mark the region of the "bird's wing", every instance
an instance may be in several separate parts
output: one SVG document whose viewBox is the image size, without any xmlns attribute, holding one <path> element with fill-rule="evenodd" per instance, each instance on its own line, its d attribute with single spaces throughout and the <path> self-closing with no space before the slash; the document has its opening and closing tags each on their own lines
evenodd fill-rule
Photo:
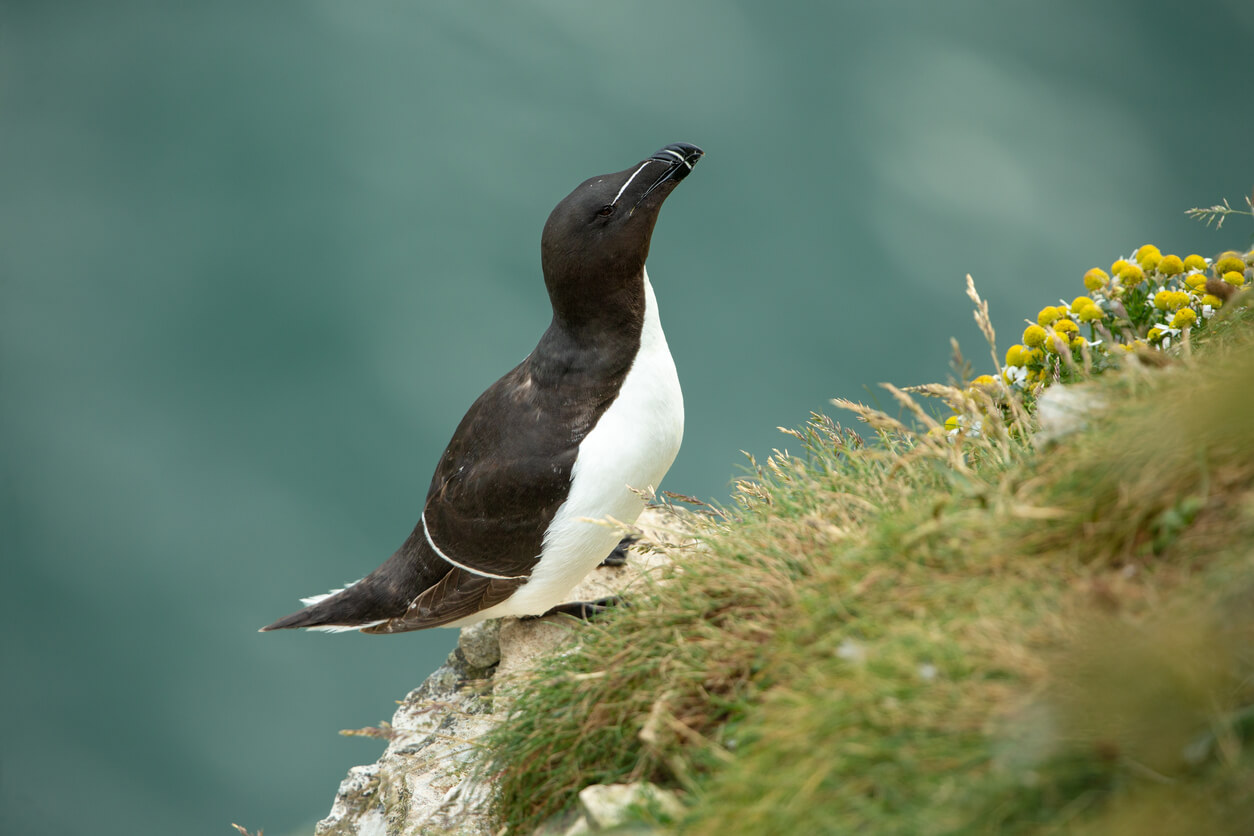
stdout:
<svg viewBox="0 0 1254 836">
<path fill-rule="evenodd" d="M 588 410 L 587 398 L 577 399 L 558 388 L 534 386 L 526 360 L 482 394 L 463 419 L 436 468 L 419 526 L 433 549 L 451 565 L 494 580 L 526 579 L 541 555 L 545 531 L 568 493 L 578 447 L 601 411 Z"/>
<path fill-rule="evenodd" d="M 481 577 L 453 567 L 439 582 L 427 589 L 412 602 L 404 614 L 360 631 L 375 634 L 404 632 L 445 625 L 495 605 L 506 599 L 523 584 L 524 580 L 501 580 Z"/>
</svg>

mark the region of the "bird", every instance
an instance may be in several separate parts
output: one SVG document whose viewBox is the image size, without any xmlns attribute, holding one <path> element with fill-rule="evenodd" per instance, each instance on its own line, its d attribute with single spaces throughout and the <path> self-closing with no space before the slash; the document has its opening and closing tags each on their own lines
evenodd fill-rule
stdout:
<svg viewBox="0 0 1254 836">
<path fill-rule="evenodd" d="M 657 487 L 677 456 L 683 436 L 684 408 L 677 372 L 659 318 L 657 300 L 645 266 L 656 221 L 665 200 L 705 153 L 696 145 L 674 142 L 622 171 L 586 179 L 557 204 L 542 227 L 541 264 L 553 318 L 529 356 L 478 396 L 459 423 L 437 464 L 417 524 L 401 546 L 373 572 L 342 589 L 300 600 L 307 606 L 262 628 L 262 632 L 294 628 L 388 634 L 438 627 L 458 627 L 501 616 L 540 616 L 558 611 L 586 615 L 598 609 L 582 602 L 563 603 L 576 584 L 614 551 L 620 534 L 603 520 L 633 524 L 646 505 L 641 492 Z"/>
</svg>

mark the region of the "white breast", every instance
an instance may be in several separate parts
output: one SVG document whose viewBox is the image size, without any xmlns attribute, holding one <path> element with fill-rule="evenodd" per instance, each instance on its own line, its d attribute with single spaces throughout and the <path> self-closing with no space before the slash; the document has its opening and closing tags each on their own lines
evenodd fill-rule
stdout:
<svg viewBox="0 0 1254 836">
<path fill-rule="evenodd" d="M 646 306 L 640 349 L 618 395 L 580 445 L 573 469 L 570 493 L 546 531 L 541 557 L 526 584 L 507 600 L 475 615 L 475 620 L 506 615 L 539 614 L 564 601 L 571 589 L 612 551 L 621 537 L 614 529 L 588 521 L 610 518 L 633 524 L 645 506 L 643 500 L 630 489 L 657 487 L 678 453 L 682 439 L 684 416 L 680 384 L 659 319 L 656 298 L 646 272 L 644 278 Z"/>
</svg>

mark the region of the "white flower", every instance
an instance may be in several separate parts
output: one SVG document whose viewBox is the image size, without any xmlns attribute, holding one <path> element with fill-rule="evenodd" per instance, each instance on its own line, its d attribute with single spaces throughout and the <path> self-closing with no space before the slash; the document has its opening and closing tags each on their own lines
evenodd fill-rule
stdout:
<svg viewBox="0 0 1254 836">
<path fill-rule="evenodd" d="M 966 416 L 960 415 L 955 417 L 957 418 L 957 426 L 953 429 L 947 431 L 948 436 L 956 436 L 959 432 L 964 432 L 971 437 L 979 437 L 982 426 L 982 421 L 977 419 L 968 427 L 966 423 Z"/>
<path fill-rule="evenodd" d="M 1160 329 L 1162 331 L 1160 347 L 1164 350 L 1169 349 L 1172 344 L 1173 338 L 1178 336 L 1183 332 L 1178 328 L 1173 328 L 1167 323 L 1162 323 L 1151 327 Z"/>
</svg>

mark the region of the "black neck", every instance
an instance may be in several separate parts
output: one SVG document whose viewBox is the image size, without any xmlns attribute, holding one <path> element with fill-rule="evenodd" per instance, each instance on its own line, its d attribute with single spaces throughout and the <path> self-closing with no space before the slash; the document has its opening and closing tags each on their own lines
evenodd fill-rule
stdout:
<svg viewBox="0 0 1254 836">
<path fill-rule="evenodd" d="M 577 383 L 577 378 L 586 377 L 590 383 L 626 374 L 639 350 L 646 306 L 642 274 L 636 281 L 627 283 L 609 294 L 562 294 L 560 302 L 555 299 L 553 320 L 529 359 L 536 378 L 550 382 Z"/>
</svg>

